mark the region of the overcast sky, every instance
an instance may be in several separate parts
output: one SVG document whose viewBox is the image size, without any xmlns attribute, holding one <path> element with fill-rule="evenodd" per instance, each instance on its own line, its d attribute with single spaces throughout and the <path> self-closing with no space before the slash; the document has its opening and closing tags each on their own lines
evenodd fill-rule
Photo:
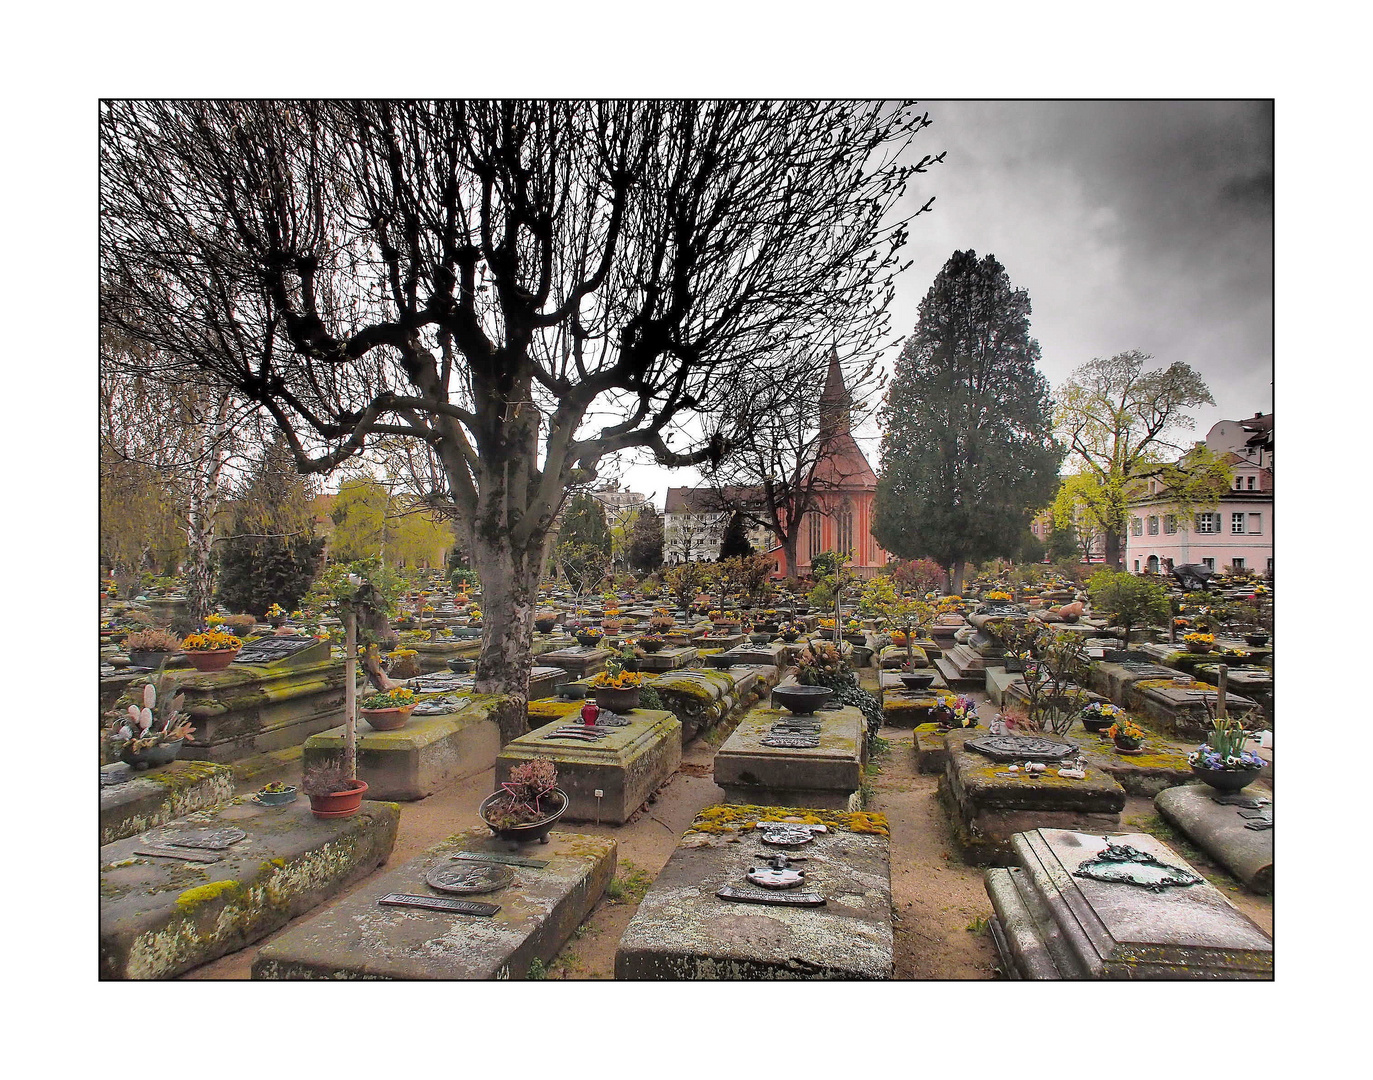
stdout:
<svg viewBox="0 0 1373 1080">
<path fill-rule="evenodd" d="M 914 221 L 906 256 L 914 262 L 899 280 L 893 308 L 893 330 L 908 334 L 935 275 L 955 249 L 996 255 L 1015 285 L 1030 292 L 1032 332 L 1042 346 L 1042 369 L 1054 388 L 1090 359 L 1137 348 L 1153 355 L 1158 366 L 1182 360 L 1201 372 L 1218 404 L 1196 411 L 1198 439 L 1215 421 L 1272 409 L 1272 231 L 1273 175 L 1272 106 L 1267 102 L 1211 101 L 932 101 L 925 103 L 933 123 L 916 140 L 917 154 L 947 150 L 946 161 L 915 181 L 911 203 L 935 196 L 934 208 Z M 696 472 L 633 464 L 623 471 L 628 487 L 652 495 L 661 508 L 665 487 L 698 483 Z M 877 429 L 869 428 L 863 446 L 877 468 Z"/>
</svg>

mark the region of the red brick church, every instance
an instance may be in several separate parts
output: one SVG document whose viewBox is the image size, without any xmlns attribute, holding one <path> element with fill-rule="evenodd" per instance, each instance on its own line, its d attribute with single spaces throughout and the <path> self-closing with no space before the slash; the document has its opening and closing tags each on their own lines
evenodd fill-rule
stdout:
<svg viewBox="0 0 1373 1080">
<path fill-rule="evenodd" d="M 837 355 L 832 352 L 819 408 L 820 455 L 811 475 L 816 479 L 815 499 L 819 509 L 805 514 L 797 550 L 800 573 L 808 572 L 812 556 L 828 551 L 845 551 L 853 556 L 848 568 L 863 578 L 873 577 L 889 558 L 871 534 L 877 477 L 852 435 L 852 398 L 845 386 Z M 774 552 L 782 575 L 790 573 L 780 546 Z"/>
</svg>

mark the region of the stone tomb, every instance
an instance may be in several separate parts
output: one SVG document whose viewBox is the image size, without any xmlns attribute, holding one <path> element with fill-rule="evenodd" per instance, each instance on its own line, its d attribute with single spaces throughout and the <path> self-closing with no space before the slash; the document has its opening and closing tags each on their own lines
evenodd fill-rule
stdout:
<svg viewBox="0 0 1373 1080">
<path fill-rule="evenodd" d="M 655 880 L 620 939 L 615 958 L 616 979 L 695 980 L 739 980 L 890 979 L 894 974 L 889 847 L 885 817 L 875 814 L 846 814 L 805 809 L 717 806 L 703 809 Z M 763 844 L 755 823 L 760 819 L 779 821 L 785 818 L 824 823 L 827 829 L 799 848 L 781 848 Z M 767 890 L 745 880 L 749 867 L 766 867 L 769 859 L 781 852 L 806 859 L 793 865 L 805 873 L 805 882 L 796 890 Z M 818 894 L 826 900 L 822 907 L 734 902 L 715 895 L 725 885 L 746 895 L 769 898 L 798 892 Z"/>
<path fill-rule="evenodd" d="M 615 839 L 554 830 L 547 844 L 521 844 L 513 853 L 509 842 L 497 841 L 485 827 L 460 832 L 365 885 L 340 902 L 263 946 L 253 964 L 253 979 L 388 979 L 427 980 L 526 979 L 535 960 L 547 966 L 598 901 L 615 872 L 617 845 Z M 495 892 L 448 895 L 426 883 L 426 876 L 435 866 L 466 864 L 453 856 L 459 851 L 546 862 L 543 867 L 510 866 L 512 881 Z M 388 894 L 416 895 L 500 905 L 496 914 L 484 916 L 378 904 Z"/>
<path fill-rule="evenodd" d="M 400 811 L 394 804 L 364 800 L 359 813 L 342 819 L 318 819 L 312 813 L 306 797 L 284 806 L 264 807 L 244 798 L 176 820 L 153 830 L 100 847 L 99 971 L 101 979 L 167 979 L 247 946 L 341 892 L 385 862 L 394 844 Z M 222 857 L 211 863 L 137 853 L 172 832 L 193 833 L 227 827 L 244 830 L 246 837 L 208 855 Z"/>
<path fill-rule="evenodd" d="M 880 650 L 878 666 L 882 669 L 902 669 L 907 662 L 907 648 L 903 645 L 887 645 Z M 910 662 L 913 669 L 927 669 L 931 666 L 928 653 L 921 643 L 913 643 L 910 652 Z"/>
<path fill-rule="evenodd" d="M 1261 825 L 1273 818 L 1272 794 L 1261 787 L 1250 785 L 1241 793 L 1251 801 L 1266 800 L 1266 805 L 1257 807 L 1219 804 L 1212 797 L 1217 794 L 1208 785 L 1188 784 L 1167 789 L 1156 796 L 1154 802 L 1158 812 L 1196 844 L 1219 862 L 1251 892 L 1266 894 L 1273 892 L 1273 831 L 1271 827 L 1256 829 L 1248 827 L 1252 823 Z"/>
<path fill-rule="evenodd" d="M 567 648 L 550 651 L 541 655 L 541 659 L 548 665 L 560 668 L 567 673 L 571 680 L 582 680 L 605 670 L 606 662 L 611 656 L 610 650 L 597 647 L 576 646 L 571 648 Z"/>
<path fill-rule="evenodd" d="M 1010 837 L 1031 828 L 1078 828 L 1107 832 L 1119 827 L 1119 813 L 1125 807 L 1126 792 L 1116 780 L 1088 761 L 1083 779 L 1071 779 L 1057 776 L 1058 762 L 1046 762 L 1046 770 L 1035 774 L 1026 773 L 1022 763 L 998 761 L 966 748 L 967 740 L 986 737 L 986 730 L 950 731 L 944 737 L 948 757 L 939 783 L 940 798 L 949 814 L 957 840 L 969 862 L 975 865 L 1004 864 L 1011 857 Z M 1009 770 L 1011 764 L 1022 764 L 1016 773 Z"/>
<path fill-rule="evenodd" d="M 403 728 L 393 731 L 372 731 L 360 717 L 357 723 L 357 775 L 369 784 L 369 798 L 403 801 L 420 800 L 448 785 L 491 768 L 501 747 L 498 725 L 488 717 L 499 695 L 473 695 L 469 703 L 455 712 L 433 716 L 411 716 Z M 342 760 L 346 730 L 341 726 L 309 737 L 305 745 L 303 763 L 305 769 L 330 760 Z"/>
<path fill-rule="evenodd" d="M 215 806 L 234 797 L 234 774 L 228 767 L 209 762 L 179 760 L 140 773 L 121 761 L 102 767 L 100 795 L 100 844 L 108 844 L 193 812 Z"/>
<path fill-rule="evenodd" d="M 1272 939 L 1239 911 L 1221 892 L 1207 882 L 1153 889 L 1118 881 L 1101 881 L 1074 875 L 1084 861 L 1097 857 L 1109 843 L 1129 846 L 1169 866 L 1196 873 L 1179 855 L 1153 836 L 1135 833 L 1104 838 L 1101 834 L 1041 828 L 1013 837 L 1015 867 L 985 871 L 985 885 L 995 911 L 992 928 L 1003 972 L 1011 978 L 1131 980 L 1150 979 L 1272 979 Z"/>
<path fill-rule="evenodd" d="M 637 709 L 623 714 L 629 725 L 598 727 L 599 740 L 546 738 L 562 728 L 583 726 L 578 716 L 552 722 L 507 743 L 496 759 L 496 786 L 509 780 L 511 767 L 540 756 L 552 759 L 558 771 L 558 786 L 568 795 L 569 805 L 561 821 L 596 821 L 603 824 L 623 824 L 676 772 L 682 754 L 681 724 L 671 712 Z"/>
<path fill-rule="evenodd" d="M 647 653 L 639 660 L 639 671 L 646 673 L 661 673 L 689 667 L 699 659 L 699 649 L 679 646 L 662 649 L 655 653 Z"/>
<path fill-rule="evenodd" d="M 936 673 L 934 681 L 928 690 L 920 691 L 907 690 L 896 673 L 883 670 L 879 676 L 884 724 L 898 728 L 914 728 L 929 722 L 931 710 L 937 706 L 940 696 L 947 696 L 950 692 L 943 678 Z"/>
<path fill-rule="evenodd" d="M 779 669 L 771 666 L 753 667 L 735 666 L 727 670 L 685 669 L 663 674 L 645 684 L 654 688 L 664 705 L 674 713 L 682 724 L 682 746 L 740 709 L 747 708 L 756 698 L 776 685 L 780 675 Z"/>
<path fill-rule="evenodd" d="M 850 811 L 861 809 L 860 789 L 866 757 L 865 722 L 861 711 L 848 705 L 835 710 L 820 710 L 811 716 L 795 717 L 788 711 L 758 706 L 749 712 L 714 757 L 714 782 L 724 790 L 727 802 L 754 805 L 802 806 Z M 766 746 L 761 741 L 771 735 L 773 726 L 790 721 L 817 721 L 819 745 L 813 748 Z"/>
<path fill-rule="evenodd" d="M 309 736 L 341 722 L 345 696 L 344 661 L 330 659 L 326 642 L 315 642 L 306 649 L 263 664 L 233 663 L 223 672 L 177 675 L 177 690 L 185 693 L 185 708 L 196 731 L 180 751 L 181 759 L 229 762 L 256 754 L 302 744 Z M 360 666 L 356 677 L 360 687 L 366 680 Z"/>
</svg>

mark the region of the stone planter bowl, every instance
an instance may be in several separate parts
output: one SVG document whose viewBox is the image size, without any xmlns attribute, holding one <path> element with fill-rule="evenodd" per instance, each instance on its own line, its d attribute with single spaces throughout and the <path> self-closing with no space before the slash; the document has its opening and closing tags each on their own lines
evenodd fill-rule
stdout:
<svg viewBox="0 0 1373 1080">
<path fill-rule="evenodd" d="M 827 703 L 835 692 L 830 687 L 799 685 L 790 685 L 774 688 L 773 697 L 792 713 L 799 715 L 808 715 L 814 713 L 817 708 Z"/>
</svg>

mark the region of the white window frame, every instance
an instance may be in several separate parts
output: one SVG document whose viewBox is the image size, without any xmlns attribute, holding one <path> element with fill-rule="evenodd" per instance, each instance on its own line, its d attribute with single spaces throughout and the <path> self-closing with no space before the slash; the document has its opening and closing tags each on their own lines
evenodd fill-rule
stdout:
<svg viewBox="0 0 1373 1080">
<path fill-rule="evenodd" d="M 1131 521 L 1131 535 L 1137 537 L 1143 535 L 1143 519 L 1137 516 L 1132 516 Z"/>
<path fill-rule="evenodd" d="M 1245 535 L 1246 517 L 1246 512 L 1237 512 L 1231 511 L 1231 518 L 1230 533 L 1233 535 Z"/>
<path fill-rule="evenodd" d="M 1247 490 L 1252 491 L 1256 489 L 1256 477 L 1250 474 L 1247 478 Z"/>
<path fill-rule="evenodd" d="M 1159 517 L 1156 515 L 1150 515 L 1147 520 L 1147 531 L 1148 535 L 1159 535 L 1160 526 Z"/>
<path fill-rule="evenodd" d="M 1177 519 L 1175 514 L 1168 514 L 1163 516 L 1163 533 L 1170 535 L 1177 533 Z"/>
<path fill-rule="evenodd" d="M 1211 534 L 1219 532 L 1219 513 L 1203 512 L 1195 515 L 1195 529 L 1200 534 Z"/>
</svg>

